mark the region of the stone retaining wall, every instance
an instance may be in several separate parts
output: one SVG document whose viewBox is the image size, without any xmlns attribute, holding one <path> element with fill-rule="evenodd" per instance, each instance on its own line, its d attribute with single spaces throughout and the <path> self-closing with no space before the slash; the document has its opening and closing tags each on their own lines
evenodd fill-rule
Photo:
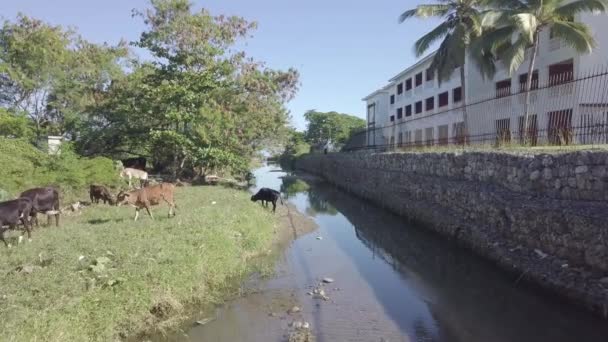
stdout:
<svg viewBox="0 0 608 342">
<path fill-rule="evenodd" d="M 608 315 L 608 152 L 590 152 L 586 151 L 560 154 L 525 154 L 486 152 L 463 153 L 342 153 L 323 155 L 307 155 L 297 160 L 297 168 L 319 175 L 337 186 L 404 216 L 424 224 L 436 232 L 455 239 L 480 254 L 497 262 L 507 268 L 523 273 L 529 278 L 584 303 L 593 310 Z"/>
</svg>

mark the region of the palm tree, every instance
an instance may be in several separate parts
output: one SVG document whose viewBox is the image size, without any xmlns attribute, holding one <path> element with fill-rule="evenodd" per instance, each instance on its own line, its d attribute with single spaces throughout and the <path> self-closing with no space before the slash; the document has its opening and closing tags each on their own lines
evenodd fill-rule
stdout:
<svg viewBox="0 0 608 342">
<path fill-rule="evenodd" d="M 415 42 L 414 49 L 416 57 L 424 55 L 435 42 L 441 41 L 440 45 L 433 58 L 430 68 L 437 73 L 439 82 L 448 80 L 456 68 L 460 66 L 460 76 L 463 104 L 462 108 L 463 114 L 465 143 L 468 135 L 468 121 L 466 105 L 465 73 L 464 68 L 467 51 L 472 41 L 481 35 L 482 31 L 481 19 L 482 15 L 481 9 L 487 4 L 489 0 L 437 0 L 439 3 L 421 5 L 405 12 L 399 17 L 400 24 L 412 17 L 421 18 L 439 18 L 443 21 L 436 27 Z M 483 75 L 493 72 L 492 61 L 486 54 L 477 54 L 475 60 L 480 69 L 489 70 L 488 72 L 482 72 Z"/>
<path fill-rule="evenodd" d="M 607 0 L 578 0 L 567 3 L 567 0 L 502 0 L 495 12 L 488 12 L 483 22 L 487 25 L 495 25 L 494 29 L 485 32 L 480 40 L 480 48 L 485 49 L 495 55 L 500 55 L 511 74 L 517 70 L 525 60 L 527 50 L 531 48 L 531 53 L 526 80 L 523 131 L 522 135 L 525 144 L 527 141 L 530 98 L 534 67 L 539 48 L 540 32 L 544 29 L 551 29 L 553 37 L 572 47 L 578 53 L 590 53 L 596 44 L 590 29 L 586 24 L 574 21 L 573 17 L 583 12 L 604 13 L 608 9 Z"/>
</svg>

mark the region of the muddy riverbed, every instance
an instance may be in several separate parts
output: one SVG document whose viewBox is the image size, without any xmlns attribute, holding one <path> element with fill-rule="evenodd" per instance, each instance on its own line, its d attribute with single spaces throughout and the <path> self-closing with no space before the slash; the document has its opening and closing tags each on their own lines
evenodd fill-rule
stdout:
<svg viewBox="0 0 608 342">
<path fill-rule="evenodd" d="M 310 331 L 310 336 L 299 335 L 299 340 L 332 341 L 392 341 L 533 342 L 608 341 L 608 322 L 550 296 L 525 286 L 514 276 L 499 271 L 492 265 L 393 214 L 353 197 L 318 180 L 291 176 L 273 166 L 265 166 L 256 171 L 257 187 L 270 187 L 280 189 L 290 209 L 282 205 L 277 214 L 290 220 L 292 239 L 287 238 L 273 278 L 263 280 L 253 280 L 244 285 L 245 295 L 218 309 L 214 320 L 194 327 L 177 339 L 184 341 L 287 341 L 293 330 Z M 294 325 L 308 325 L 310 329 L 296 329 Z"/>
</svg>

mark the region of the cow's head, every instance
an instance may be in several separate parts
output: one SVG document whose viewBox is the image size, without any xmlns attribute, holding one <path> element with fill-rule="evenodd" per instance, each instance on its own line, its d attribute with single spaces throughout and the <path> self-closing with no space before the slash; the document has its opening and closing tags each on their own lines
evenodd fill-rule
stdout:
<svg viewBox="0 0 608 342">
<path fill-rule="evenodd" d="M 118 206 L 122 205 L 123 204 L 127 204 L 129 199 L 130 193 L 124 191 L 120 191 L 117 196 L 115 204 Z"/>
</svg>

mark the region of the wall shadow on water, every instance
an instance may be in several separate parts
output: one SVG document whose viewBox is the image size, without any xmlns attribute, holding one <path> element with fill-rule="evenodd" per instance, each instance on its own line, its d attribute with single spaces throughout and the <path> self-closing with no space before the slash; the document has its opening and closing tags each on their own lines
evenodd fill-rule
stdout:
<svg viewBox="0 0 608 342">
<path fill-rule="evenodd" d="M 342 214 L 354 227 L 356 236 L 377 258 L 381 258 L 406 280 L 407 284 L 426 301 L 438 328 L 438 341 L 487 342 L 546 342 L 568 341 L 603 342 L 608 341 L 608 323 L 586 312 L 563 303 L 557 298 L 525 288 L 523 284 L 516 284 L 516 277 L 497 270 L 494 266 L 428 231 L 410 224 L 404 219 L 372 205 L 325 183 L 305 183 L 288 176 L 283 179 L 282 191 L 288 196 L 299 192 L 307 192 L 309 199 L 310 207 L 317 212 L 332 215 Z M 410 326 L 419 326 L 418 322 L 407 322 L 404 314 L 408 309 L 399 306 L 394 299 L 400 297 L 399 286 L 391 287 L 395 290 L 387 293 L 386 287 L 380 286 L 378 279 L 366 279 L 387 312 L 403 329 L 425 341 L 435 341 L 434 337 L 426 336 L 424 331 L 411 331 Z M 364 277 L 367 272 L 360 270 Z"/>
</svg>

